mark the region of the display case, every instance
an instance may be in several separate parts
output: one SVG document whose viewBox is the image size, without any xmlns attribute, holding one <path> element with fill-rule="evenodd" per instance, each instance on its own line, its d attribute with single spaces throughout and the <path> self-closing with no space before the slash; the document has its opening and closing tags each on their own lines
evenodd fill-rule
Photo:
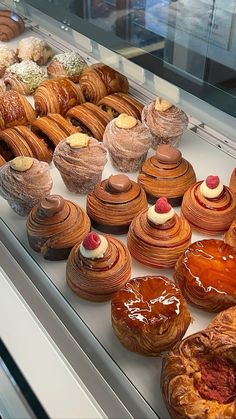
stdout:
<svg viewBox="0 0 236 419">
<path fill-rule="evenodd" d="M 47 40 L 55 53 L 74 50 L 79 52 L 89 64 L 102 61 L 129 77 L 130 94 L 145 104 L 160 95 L 183 108 L 189 117 L 188 129 L 181 140 L 180 149 L 183 155 L 195 168 L 197 179 L 203 179 L 210 174 L 218 174 L 224 184 L 228 185 L 230 176 L 235 167 L 236 89 L 235 56 L 236 40 L 235 1 L 227 2 L 227 9 L 220 1 L 210 2 L 206 0 L 197 3 L 183 0 L 171 1 L 133 0 L 95 1 L 28 0 L 28 1 L 0 1 L 1 8 L 9 7 L 24 18 L 26 29 L 24 33 L 10 43 L 15 49 L 19 40 L 27 36 L 38 36 Z M 170 417 L 165 406 L 160 389 L 160 377 L 162 357 L 146 357 L 129 352 L 122 347 L 112 331 L 110 302 L 94 303 L 81 299 L 68 288 L 65 278 L 66 261 L 53 262 L 47 261 L 29 247 L 26 232 L 26 219 L 15 214 L 1 197 L 0 230 L 2 244 L 0 251 L 1 263 L 4 271 L 43 324 L 59 349 L 90 394 L 101 417 L 114 417 L 157 418 L 166 419 Z M 51 174 L 53 178 L 53 193 L 60 194 L 86 208 L 86 196 L 72 194 L 65 187 L 55 167 L 51 164 Z M 200 330 L 208 325 L 213 315 L 191 307 L 192 322 L 186 334 Z M 173 279 L 173 270 L 160 270 L 144 267 L 133 260 L 132 277 L 161 274 Z M 109 160 L 103 173 L 104 179 L 117 172 Z M 27 278 L 23 276 L 19 282 L 13 269 L 22 269 Z M 202 238 L 201 234 L 194 233 L 192 241 Z M 126 244 L 126 235 L 120 235 L 119 239 Z M 129 178 L 136 180 L 138 173 L 132 173 Z M 47 309 L 48 319 L 41 314 Z M 37 295 L 37 299 L 29 293 L 29 289 Z M 70 404 L 70 394 L 66 400 Z"/>
</svg>

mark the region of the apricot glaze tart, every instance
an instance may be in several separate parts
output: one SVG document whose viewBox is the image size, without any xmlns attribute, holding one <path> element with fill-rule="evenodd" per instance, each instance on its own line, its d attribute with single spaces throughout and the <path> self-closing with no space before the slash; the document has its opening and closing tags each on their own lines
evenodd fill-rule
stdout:
<svg viewBox="0 0 236 419">
<path fill-rule="evenodd" d="M 112 324 L 114 332 L 120 341 L 128 350 L 149 356 L 158 356 L 161 352 L 169 349 L 179 340 L 183 337 L 190 323 L 190 317 L 186 303 L 180 291 L 171 280 L 163 276 L 146 276 L 132 279 L 119 291 L 113 296 L 111 309 L 112 313 Z"/>
<path fill-rule="evenodd" d="M 139 262 L 145 265 L 157 268 L 169 268 L 174 267 L 176 262 L 181 254 L 187 249 L 191 241 L 191 229 L 187 220 L 183 217 L 176 214 L 168 202 L 166 198 L 159 198 L 154 206 L 150 207 L 148 210 L 144 209 L 134 218 L 130 226 L 128 234 L 127 245 L 132 256 Z"/>
<path fill-rule="evenodd" d="M 194 305 L 204 310 L 212 312 L 218 312 L 236 304 L 236 250 L 221 240 L 209 239 L 205 239 L 196 242 L 190 245 L 188 249 L 184 252 L 177 262 L 175 269 L 174 278 L 176 283 L 180 288 L 185 298 Z"/>
<path fill-rule="evenodd" d="M 236 217 L 236 193 L 231 189 L 221 183 L 218 176 L 208 176 L 205 181 L 200 181 L 196 183 L 188 189 L 184 196 L 182 204 L 182 212 L 184 216 L 189 222 L 192 228 L 199 231 L 204 234 L 211 235 L 219 235 L 224 233 L 229 227 L 232 222 Z"/>
</svg>

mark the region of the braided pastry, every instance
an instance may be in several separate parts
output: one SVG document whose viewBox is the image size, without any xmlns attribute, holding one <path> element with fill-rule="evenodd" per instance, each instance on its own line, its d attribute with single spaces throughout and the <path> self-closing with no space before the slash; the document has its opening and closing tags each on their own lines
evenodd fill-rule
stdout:
<svg viewBox="0 0 236 419">
<path fill-rule="evenodd" d="M 22 33 L 24 32 L 25 28 L 24 22 L 21 17 L 16 14 L 15 13 L 8 10 L 0 10 L 0 41 L 6 42 L 18 36 Z"/>
<path fill-rule="evenodd" d="M 36 118 L 35 112 L 28 100 L 22 95 L 16 92 L 12 91 L 8 91 L 1 96 L 0 103 L 0 129 L 3 130 L 14 126 L 21 125 L 30 125 Z"/>
</svg>

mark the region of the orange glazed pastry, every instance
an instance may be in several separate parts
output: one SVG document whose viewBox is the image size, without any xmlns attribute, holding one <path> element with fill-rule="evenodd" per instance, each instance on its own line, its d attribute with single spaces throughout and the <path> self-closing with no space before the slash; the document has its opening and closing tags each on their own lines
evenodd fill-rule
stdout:
<svg viewBox="0 0 236 419">
<path fill-rule="evenodd" d="M 185 298 L 197 307 L 210 312 L 218 312 L 236 304 L 236 250 L 222 241 L 223 240 L 207 239 L 192 243 L 187 250 L 182 255 L 176 263 L 174 277 L 177 284 L 180 288 Z"/>
<path fill-rule="evenodd" d="M 156 202 L 157 198 L 164 196 L 168 198 L 169 202 L 174 206 L 178 206 L 182 203 L 183 196 L 187 189 L 196 182 L 196 176 L 192 166 L 187 160 L 183 159 L 180 151 L 172 146 L 167 144 L 163 144 L 157 147 L 156 154 L 145 161 L 142 167 L 141 172 L 138 178 L 138 181 L 145 191 L 147 195 L 148 202 L 152 204 Z"/>
<path fill-rule="evenodd" d="M 191 229 L 187 221 L 184 217 L 178 216 L 168 202 L 166 198 L 159 198 L 155 205 L 146 210 L 141 211 L 133 220 L 130 226 L 128 234 L 127 245 L 133 257 L 142 264 L 156 268 L 170 268 L 174 267 L 176 262 L 181 254 L 187 249 L 191 241 Z"/>
<path fill-rule="evenodd" d="M 142 104 L 136 99 L 129 95 L 125 93 L 114 93 L 103 98 L 98 102 L 98 106 L 103 110 L 109 114 L 113 118 L 117 118 L 120 114 L 124 113 L 131 116 L 135 117 L 137 119 L 141 120 L 141 115 L 144 105 Z"/>
<path fill-rule="evenodd" d="M 91 231 L 85 238 L 81 245 L 77 244 L 71 251 L 67 264 L 66 273 L 67 282 L 71 289 L 81 297 L 88 300 L 100 302 L 108 300 L 131 278 L 131 258 L 128 250 L 122 242 L 110 236 L 102 236 Z"/>
<path fill-rule="evenodd" d="M 70 201 L 64 200 L 60 195 L 50 195 L 42 199 L 40 203 L 35 206 L 31 211 L 28 217 L 26 226 L 28 239 L 30 245 L 36 252 L 40 252 L 45 259 L 52 260 L 58 260 L 67 259 L 72 248 L 76 243 L 81 243 L 90 230 L 91 224 L 88 216 L 80 206 Z"/>
<path fill-rule="evenodd" d="M 234 220 L 230 226 L 228 231 L 226 232 L 224 236 L 224 240 L 227 244 L 231 245 L 231 246 L 236 248 L 236 220 Z"/>
<path fill-rule="evenodd" d="M 178 341 L 183 337 L 189 325 L 191 320 L 186 303 L 180 291 L 171 280 L 163 276 L 146 276 L 132 279 L 119 291 L 113 296 L 111 309 L 113 330 L 120 341 L 128 350 L 150 356 L 158 356 L 160 353 L 169 349 Z"/>
<path fill-rule="evenodd" d="M 21 125 L 29 125 L 36 119 L 36 115 L 34 109 L 26 98 L 22 95 L 16 92 L 12 91 L 8 91 L 2 95 L 0 99 L 0 129 L 3 130 L 14 126 Z"/>
<path fill-rule="evenodd" d="M 229 227 L 232 222 L 236 217 L 236 193 L 226 186 L 221 183 L 218 176 L 208 176 L 205 181 L 198 182 L 188 189 L 184 196 L 181 209 L 184 216 L 189 222 L 192 228 L 201 232 L 202 233 L 210 235 L 219 235 L 224 233 Z"/>
<path fill-rule="evenodd" d="M 232 190 L 236 193 L 236 169 L 234 169 L 231 175 L 230 182 L 230 184 L 229 185 Z"/>
<path fill-rule="evenodd" d="M 133 218 L 142 210 L 147 208 L 147 203 L 145 193 L 141 187 L 135 182 L 130 180 L 129 177 L 123 174 L 119 174 L 117 175 L 111 176 L 107 179 L 97 184 L 93 190 L 87 195 L 87 212 L 91 219 L 94 227 L 107 233 L 118 234 L 122 234 L 126 233 Z"/>
</svg>

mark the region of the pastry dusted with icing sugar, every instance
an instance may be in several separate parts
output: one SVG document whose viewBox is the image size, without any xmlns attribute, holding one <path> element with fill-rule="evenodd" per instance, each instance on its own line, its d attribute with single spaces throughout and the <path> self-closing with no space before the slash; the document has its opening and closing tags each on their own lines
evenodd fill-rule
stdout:
<svg viewBox="0 0 236 419">
<path fill-rule="evenodd" d="M 36 37 L 30 36 L 32 37 L 25 38 L 19 41 L 19 43 L 17 49 L 17 54 L 20 61 L 27 60 L 31 60 L 35 62 L 39 65 L 46 65 L 49 60 L 52 57 L 53 53 L 51 48 L 45 40 Z"/>
<path fill-rule="evenodd" d="M 6 69 L 17 61 L 17 57 L 15 51 L 6 45 L 0 45 L 0 77 L 3 77 L 4 74 Z"/>
<path fill-rule="evenodd" d="M 65 77 L 71 80 L 76 83 L 79 82 L 79 77 L 82 71 L 89 67 L 84 59 L 79 53 L 75 52 L 68 52 L 55 55 L 47 67 L 48 75 L 52 78 L 58 78 Z"/>
<path fill-rule="evenodd" d="M 90 232 L 85 238 L 81 244 L 77 244 L 72 250 L 67 263 L 66 272 L 67 283 L 71 289 L 81 297 L 88 300 L 100 302 L 108 300 L 131 278 L 131 257 L 128 250 L 124 244 L 110 235 L 105 236 L 99 235 L 94 232 Z"/>
<path fill-rule="evenodd" d="M 8 90 L 12 90 L 16 91 L 21 94 L 26 95 L 31 95 L 40 84 L 47 79 L 46 72 L 34 62 L 30 60 L 25 60 L 20 63 L 16 63 L 7 68 L 4 77 L 4 82 L 8 89 Z"/>
</svg>

